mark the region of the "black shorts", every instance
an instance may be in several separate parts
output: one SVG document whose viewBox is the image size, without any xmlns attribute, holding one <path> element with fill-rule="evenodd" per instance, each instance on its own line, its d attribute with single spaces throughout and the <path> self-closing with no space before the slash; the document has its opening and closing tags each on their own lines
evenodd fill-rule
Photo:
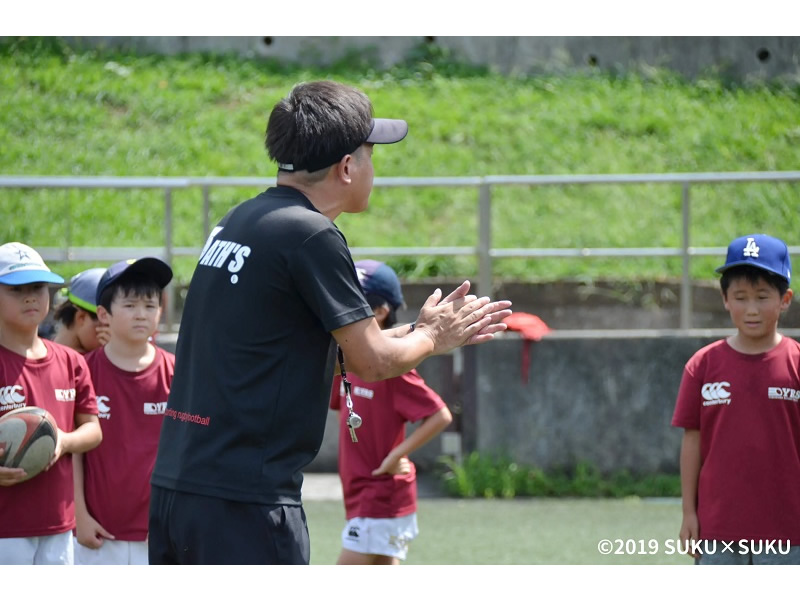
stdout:
<svg viewBox="0 0 800 600">
<path fill-rule="evenodd" d="M 248 504 L 207 496 L 179 492 L 152 485 L 150 508 L 148 553 L 150 565 L 169 564 L 214 564 L 243 565 L 266 564 L 310 564 L 310 546 L 305 514 L 302 506 Z"/>
</svg>

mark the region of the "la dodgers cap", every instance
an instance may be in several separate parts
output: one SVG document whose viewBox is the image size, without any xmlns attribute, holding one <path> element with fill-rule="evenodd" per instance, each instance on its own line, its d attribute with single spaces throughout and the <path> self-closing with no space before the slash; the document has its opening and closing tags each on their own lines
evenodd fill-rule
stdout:
<svg viewBox="0 0 800 600">
<path fill-rule="evenodd" d="M 726 260 L 725 264 L 717 268 L 716 272 L 721 273 L 730 268 L 739 265 L 748 265 L 774 273 L 784 278 L 789 282 L 791 278 L 791 262 L 788 247 L 784 241 L 765 234 L 750 234 L 735 239 L 728 247 Z"/>
<path fill-rule="evenodd" d="M 278 169 L 291 172 L 305 170 L 311 172 L 319 170 L 334 164 L 347 154 L 353 154 L 363 143 L 382 144 L 389 144 L 396 143 L 404 139 L 408 132 L 408 125 L 405 120 L 376 118 L 372 120 L 372 129 L 365 139 L 351 147 L 339 147 L 330 149 L 325 153 L 317 157 L 309 158 L 306 164 L 297 164 L 278 161 Z"/>
<path fill-rule="evenodd" d="M 50 270 L 44 262 L 41 256 L 33 248 L 18 242 L 10 242 L 0 246 L 0 283 L 7 285 L 24 285 L 34 283 L 45 283 L 64 284 L 64 279 Z"/>
<path fill-rule="evenodd" d="M 385 299 L 396 309 L 404 305 L 404 301 L 399 280 L 394 270 L 384 263 L 377 261 L 368 259 L 355 262 L 356 271 L 363 290 L 366 294 L 375 294 Z"/>
<path fill-rule="evenodd" d="M 67 292 L 67 299 L 75 305 L 83 309 L 93 313 L 97 313 L 97 307 L 96 303 L 97 295 L 96 291 L 101 278 L 106 271 L 104 268 L 93 268 L 80 272 L 71 278 Z"/>
<path fill-rule="evenodd" d="M 160 259 L 155 257 L 144 257 L 144 258 L 124 260 L 116 263 L 107 269 L 103 274 L 97 286 L 95 299 L 95 303 L 99 304 L 103 291 L 126 272 L 140 272 L 152 277 L 158 286 L 163 289 L 172 280 L 173 274 L 172 270 L 168 264 Z"/>
</svg>

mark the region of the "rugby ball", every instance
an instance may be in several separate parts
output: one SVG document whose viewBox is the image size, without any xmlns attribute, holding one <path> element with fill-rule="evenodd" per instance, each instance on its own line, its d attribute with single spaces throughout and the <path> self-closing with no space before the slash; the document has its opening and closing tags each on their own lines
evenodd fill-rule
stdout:
<svg viewBox="0 0 800 600">
<path fill-rule="evenodd" d="M 58 432 L 55 421 L 48 411 L 40 407 L 30 406 L 13 410 L 0 417 L 0 446 L 4 451 L 0 458 L 0 466 L 8 468 L 21 468 L 25 470 L 26 476 L 23 481 L 38 475 L 50 462 L 54 456 Z"/>
</svg>

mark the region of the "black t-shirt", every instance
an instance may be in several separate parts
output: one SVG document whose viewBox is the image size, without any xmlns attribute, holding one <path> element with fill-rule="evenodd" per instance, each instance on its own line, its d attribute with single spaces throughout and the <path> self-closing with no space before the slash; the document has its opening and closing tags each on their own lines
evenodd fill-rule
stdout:
<svg viewBox="0 0 800 600">
<path fill-rule="evenodd" d="M 274 187 L 234 208 L 219 222 L 206 243 L 188 289 L 176 350 L 176 366 L 151 483 L 170 489 L 245 502 L 272 504 L 299 504 L 303 469 L 318 453 L 323 436 L 337 348 L 330 331 L 369 317 L 373 314 L 363 295 L 344 236 L 329 219 L 317 211 L 304 195 L 290 187 Z"/>
</svg>

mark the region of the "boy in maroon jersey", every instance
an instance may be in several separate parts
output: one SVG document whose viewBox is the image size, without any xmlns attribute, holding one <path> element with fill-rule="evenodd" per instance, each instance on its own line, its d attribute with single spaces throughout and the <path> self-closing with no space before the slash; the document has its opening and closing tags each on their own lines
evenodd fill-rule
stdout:
<svg viewBox="0 0 800 600">
<path fill-rule="evenodd" d="M 59 430 L 55 456 L 46 471 L 26 481 L 20 481 L 26 475 L 23 469 L 0 467 L 0 564 L 73 564 L 73 531 L 75 524 L 75 510 L 73 497 L 72 454 L 90 450 L 102 441 L 102 433 L 98 421 L 95 394 L 87 365 L 83 357 L 72 349 L 39 337 L 38 328 L 48 314 L 50 297 L 47 285 L 63 283 L 63 278 L 51 272 L 38 253 L 27 245 L 14 242 L 0 245 L 0 416 L 12 410 L 26 406 L 38 406 L 47 410 L 55 419 Z"/>
<path fill-rule="evenodd" d="M 107 444 L 84 455 L 82 461 L 76 461 L 75 475 L 77 522 L 75 564 L 148 564 L 148 516 L 150 493 L 150 479 L 156 455 L 159 436 L 174 369 L 174 355 L 152 344 L 150 339 L 156 332 L 162 311 L 162 291 L 172 278 L 171 268 L 157 257 L 118 262 L 108 269 L 98 283 L 96 297 L 98 320 L 109 328 L 109 341 L 104 345 L 85 356 L 97 391 L 100 422 Z"/>
<path fill-rule="evenodd" d="M 452 415 L 440 396 L 428 386 L 415 369 L 403 375 L 377 382 L 368 382 L 348 373 L 354 410 L 364 421 L 364 426 L 357 430 L 357 443 L 351 442 L 348 426 L 347 392 L 339 375 L 334 380 L 330 408 L 340 411 L 339 471 L 343 489 L 347 521 L 342 534 L 342 550 L 337 563 L 362 565 L 397 564 L 406 558 L 409 544 L 418 535 L 416 470 L 408 455 L 431 440 L 452 422 Z M 404 304 L 400 283 L 394 270 L 386 264 L 371 259 L 355 262 L 356 271 L 366 298 L 381 329 L 387 329 L 396 324 L 396 310 Z M 419 426 L 406 438 L 406 422 L 420 422 Z"/>
<path fill-rule="evenodd" d="M 683 512 L 680 536 L 682 547 L 695 557 L 697 564 L 800 564 L 800 359 L 800 343 L 777 332 L 778 319 L 792 300 L 790 256 L 785 242 L 767 235 L 753 234 L 738 238 L 729 245 L 725 264 L 718 268 L 723 301 L 738 332 L 702 348 L 689 360 L 685 368 L 671 425 L 684 428 L 680 460 Z"/>
</svg>

